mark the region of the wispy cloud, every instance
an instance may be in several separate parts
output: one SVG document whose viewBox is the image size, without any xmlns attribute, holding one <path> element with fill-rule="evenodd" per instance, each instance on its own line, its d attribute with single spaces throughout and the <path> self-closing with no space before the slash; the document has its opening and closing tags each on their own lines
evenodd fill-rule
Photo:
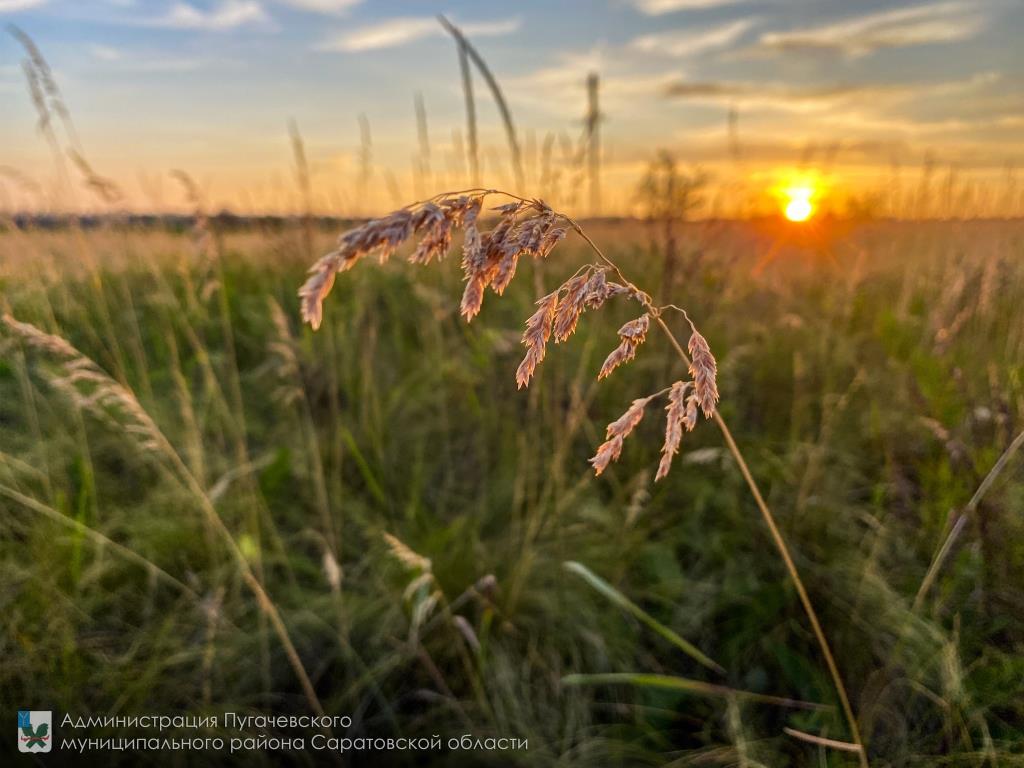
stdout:
<svg viewBox="0 0 1024 768">
<path fill-rule="evenodd" d="M 696 31 L 686 31 L 680 30 L 647 35 L 636 38 L 631 43 L 632 48 L 645 52 L 662 54 L 679 58 L 695 57 L 708 52 L 727 48 L 739 40 L 755 23 L 755 19 L 742 19 L 713 27 Z"/>
<path fill-rule="evenodd" d="M 193 72 L 214 62 L 208 59 L 178 55 L 157 54 L 122 50 L 109 46 L 97 44 L 90 46 L 90 52 L 94 60 L 103 64 L 116 64 L 117 73 L 129 72 L 153 74 Z"/>
<path fill-rule="evenodd" d="M 222 31 L 249 24 L 269 22 L 269 18 L 261 4 L 255 0 L 223 0 L 218 5 L 207 11 L 185 2 L 178 2 L 163 16 L 145 22 L 148 26 L 216 31 Z"/>
<path fill-rule="evenodd" d="M 117 61 L 123 58 L 121 51 L 112 47 L 103 45 L 96 44 L 89 47 L 92 57 L 101 61 Z"/>
<path fill-rule="evenodd" d="M 505 78 L 505 82 L 514 88 L 518 87 L 524 90 L 553 88 L 557 89 L 567 86 L 580 89 L 586 77 L 590 72 L 608 72 L 612 63 L 609 59 L 607 50 L 602 46 L 595 46 L 585 51 L 561 51 L 556 54 L 554 62 L 550 65 L 536 69 L 526 74 Z"/>
<path fill-rule="evenodd" d="M 834 85 L 794 86 L 786 83 L 753 81 L 677 81 L 667 86 L 664 91 L 665 95 L 672 98 L 704 102 L 742 103 L 749 106 L 759 106 L 783 109 L 789 111 L 812 111 L 830 108 L 838 102 L 858 97 L 872 96 L 892 92 L 893 86 L 881 85 Z"/>
<path fill-rule="evenodd" d="M 712 8 L 735 4 L 743 0 L 634 0 L 634 5 L 642 12 L 648 15 L 660 15 L 685 10 L 696 10 Z"/>
<path fill-rule="evenodd" d="M 401 17 L 362 27 L 333 37 L 317 45 L 317 49 L 350 52 L 396 47 L 431 36 L 445 34 L 436 18 L 428 17 Z M 460 23 L 460 27 L 467 35 L 476 37 L 497 36 L 513 33 L 520 28 L 521 22 L 518 18 L 505 19 L 467 23 Z"/>
<path fill-rule="evenodd" d="M 302 10 L 327 14 L 341 14 L 360 4 L 363 0 L 277 0 L 279 3 Z"/>
<path fill-rule="evenodd" d="M 736 104 L 802 113 L 833 110 L 841 105 L 866 104 L 875 107 L 913 99 L 917 101 L 930 98 L 947 98 L 977 91 L 999 82 L 1000 76 L 994 72 L 985 72 L 964 79 L 924 83 L 872 83 L 850 84 L 796 85 L 781 82 L 745 81 L 677 81 L 665 86 L 664 93 L 667 97 L 703 102 Z"/>
<path fill-rule="evenodd" d="M 0 0 L 0 13 L 20 11 L 44 5 L 49 0 Z"/>
<path fill-rule="evenodd" d="M 602 110 L 619 115 L 628 113 L 635 117 L 639 111 L 658 104 L 666 88 L 680 77 L 678 66 L 673 66 L 671 71 L 636 70 L 628 59 L 623 59 L 620 50 L 599 45 L 586 50 L 574 51 L 562 51 L 556 54 L 551 62 L 527 73 L 503 78 L 502 84 L 513 103 L 569 119 L 578 117 L 585 108 L 585 84 L 589 73 L 600 72 L 600 93 Z"/>
<path fill-rule="evenodd" d="M 932 3 L 849 18 L 829 24 L 787 31 L 766 33 L 761 36 L 758 48 L 766 52 L 797 51 L 818 51 L 860 56 L 882 49 L 958 41 L 973 37 L 984 28 L 987 20 L 978 4 L 955 1 Z"/>
</svg>

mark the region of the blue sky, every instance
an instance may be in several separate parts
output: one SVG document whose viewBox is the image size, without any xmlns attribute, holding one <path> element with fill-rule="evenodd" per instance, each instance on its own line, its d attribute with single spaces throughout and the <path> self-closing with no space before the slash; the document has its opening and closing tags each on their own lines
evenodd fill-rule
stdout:
<svg viewBox="0 0 1024 768">
<path fill-rule="evenodd" d="M 849 189 L 883 185 L 894 173 L 919 174 L 926 157 L 962 178 L 990 184 L 1024 161 L 1024 11 L 1019 0 L 940 0 L 911 3 L 827 0 L 617 0 L 586 2 L 398 2 L 366 0 L 0 0 L 0 22 L 15 23 L 35 39 L 54 69 L 93 168 L 118 182 L 133 207 L 182 203 L 166 171 L 183 167 L 201 181 L 213 205 L 284 210 L 296 204 L 287 123 L 294 118 L 307 144 L 318 208 L 379 207 L 412 185 L 427 187 L 457 181 L 464 159 L 455 151 L 466 128 L 457 56 L 434 17 L 440 11 L 462 27 L 484 55 L 507 93 L 529 161 L 531 181 L 538 182 L 544 137 L 552 136 L 552 164 L 557 166 L 581 131 L 587 71 L 602 76 L 603 136 L 608 206 L 625 207 L 636 179 L 656 148 L 669 148 L 682 162 L 708 168 L 722 184 L 765 185 L 787 167 L 825 162 Z M 21 70 L 22 49 L 7 35 L 0 42 L 0 165 L 31 177 L 48 190 L 55 182 L 55 163 L 39 134 Z M 495 110 L 479 77 L 476 86 L 487 180 L 510 184 L 504 140 Z M 431 146 L 430 177 L 412 175 L 418 152 L 413 100 L 418 92 L 426 105 Z M 358 187 L 360 152 L 359 114 L 367 116 L 373 143 L 370 180 Z M 738 114 L 740 158 L 730 155 L 726 126 L 730 109 Z M 20 193 L 1 178 L 8 199 Z"/>
</svg>

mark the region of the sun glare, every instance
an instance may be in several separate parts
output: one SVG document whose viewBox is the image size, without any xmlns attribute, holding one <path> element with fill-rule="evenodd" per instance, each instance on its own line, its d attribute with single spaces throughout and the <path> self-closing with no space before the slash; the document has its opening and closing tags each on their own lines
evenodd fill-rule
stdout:
<svg viewBox="0 0 1024 768">
<path fill-rule="evenodd" d="M 808 220 L 814 212 L 814 207 L 811 201 L 813 194 L 813 189 L 805 186 L 793 187 L 785 190 L 785 203 L 784 214 L 787 219 L 794 222 L 802 222 Z"/>
</svg>

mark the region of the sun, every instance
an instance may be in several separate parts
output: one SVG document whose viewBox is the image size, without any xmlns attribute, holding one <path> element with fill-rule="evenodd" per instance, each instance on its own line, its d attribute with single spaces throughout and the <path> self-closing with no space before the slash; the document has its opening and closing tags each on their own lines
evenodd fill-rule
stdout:
<svg viewBox="0 0 1024 768">
<path fill-rule="evenodd" d="M 814 207 L 812 200 L 814 189 L 808 186 L 794 186 L 784 190 L 785 201 L 784 214 L 787 219 L 794 222 L 803 222 L 808 220 L 814 212 Z"/>
</svg>

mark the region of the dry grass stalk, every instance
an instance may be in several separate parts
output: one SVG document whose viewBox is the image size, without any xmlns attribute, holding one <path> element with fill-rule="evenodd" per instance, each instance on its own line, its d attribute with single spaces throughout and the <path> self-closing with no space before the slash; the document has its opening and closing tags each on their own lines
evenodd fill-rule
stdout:
<svg viewBox="0 0 1024 768">
<path fill-rule="evenodd" d="M 72 359 L 81 357 L 79 351 L 62 337 L 49 334 L 30 324 L 18 321 L 9 314 L 5 313 L 2 318 L 4 323 L 11 332 L 31 347 L 59 358 L 67 358 Z"/>
<path fill-rule="evenodd" d="M 555 299 L 548 295 L 541 300 L 541 308 L 529 319 L 523 339 L 528 355 L 517 371 L 517 383 L 525 387 L 542 357 L 550 332 L 558 342 L 571 334 L 587 303 L 585 285 L 593 279 L 592 287 L 596 289 L 606 277 L 594 275 L 610 268 L 622 282 L 622 291 L 643 305 L 647 313 L 658 325 L 677 354 L 690 368 L 694 393 L 687 401 L 681 424 L 687 428 L 696 423 L 698 407 L 710 419 L 715 420 L 772 536 L 775 545 L 795 586 L 835 685 L 854 743 L 858 745 L 861 765 L 868 766 L 860 730 L 832 652 L 805 586 L 776 521 L 726 423 L 716 409 L 719 396 L 717 385 L 717 364 L 705 339 L 692 324 L 688 355 L 662 316 L 662 307 L 655 307 L 650 297 L 628 281 L 619 269 L 575 221 L 557 212 L 553 219 L 571 227 L 589 246 L 603 263 L 585 268 L 555 292 Z M 341 257 L 335 251 L 312 267 L 312 275 L 300 291 L 303 301 L 302 316 L 316 328 L 321 321 L 322 303 L 341 264 Z M 598 475 L 621 453 L 623 441 L 642 419 L 644 407 L 658 394 L 636 400 L 623 416 L 608 427 L 608 438 L 590 461 Z M 504 216 L 516 216 L 522 207 L 544 215 L 550 210 L 542 202 L 495 190 L 467 190 L 482 199 L 492 194 L 502 194 L 519 204 L 505 209 Z M 479 311 L 486 280 L 488 264 L 486 259 L 475 261 L 471 272 L 474 279 L 483 271 L 485 283 L 474 288 L 467 320 Z M 591 295 L 591 303 L 599 306 L 608 297 L 606 281 L 604 292 Z M 351 237 L 360 238 L 367 224 L 343 236 L 343 244 Z M 539 255 L 545 255 L 551 250 L 542 246 Z M 442 194 L 434 200 L 451 197 Z M 678 403 L 672 410 L 678 415 Z"/>
<path fill-rule="evenodd" d="M 525 180 L 521 152 L 511 112 L 496 79 L 483 58 L 465 36 L 463 32 L 440 14 L 437 19 L 445 29 L 455 40 L 459 48 L 464 88 L 471 89 L 471 79 L 468 68 L 468 61 L 472 61 L 487 84 L 501 115 L 508 141 L 517 186 L 521 189 L 525 186 Z M 470 129 L 474 152 L 471 159 L 476 163 L 476 136 L 475 113 L 471 103 L 472 99 L 471 90 L 467 90 L 467 107 L 471 116 Z"/>
<path fill-rule="evenodd" d="M 23 62 L 23 68 L 29 83 L 31 95 L 40 116 L 40 130 L 48 129 L 50 109 L 62 119 L 70 144 L 80 152 L 80 145 L 70 112 L 58 86 L 52 70 L 42 53 L 31 37 L 18 27 L 12 24 L 7 27 L 9 32 L 24 48 L 27 57 Z"/>
<path fill-rule="evenodd" d="M 95 413 L 137 440 L 141 446 L 166 460 L 173 468 L 174 474 L 194 495 L 204 515 L 221 537 L 231 554 L 242 578 L 253 593 L 262 612 L 269 620 L 282 645 L 312 710 L 321 716 L 325 712 L 277 607 L 258 578 L 232 534 L 216 510 L 209 491 L 203 488 L 175 449 L 129 389 L 115 381 L 94 362 L 61 337 L 48 334 L 30 324 L 21 322 L 5 313 L 2 318 L 4 328 L 28 346 L 54 357 L 64 376 L 50 376 L 51 383 L 70 397 L 77 406 Z"/>
<path fill-rule="evenodd" d="M 107 203 L 116 203 L 122 200 L 124 196 L 119 186 L 113 181 L 98 174 L 81 154 L 73 149 L 68 151 L 72 160 L 83 176 L 87 186 L 95 192 L 100 199 Z"/>
<path fill-rule="evenodd" d="M 89 358 L 83 355 L 62 337 L 46 333 L 33 325 L 19 321 L 6 313 L 2 319 L 8 330 L 30 347 L 59 359 L 62 375 L 49 377 L 50 384 L 65 394 L 77 407 L 94 413 L 102 420 L 120 425 L 137 439 L 142 448 L 152 451 L 163 450 L 165 441 L 159 429 L 142 407 L 133 393 L 110 377 Z"/>
<path fill-rule="evenodd" d="M 318 260 L 311 269 L 309 278 L 299 291 L 303 319 L 315 329 L 322 323 L 322 303 L 331 290 L 337 273 L 350 269 L 362 258 L 375 253 L 383 262 L 408 241 L 419 238 L 408 260 L 422 265 L 444 258 L 450 249 L 454 230 L 464 229 L 462 263 L 465 285 L 459 311 L 468 322 L 480 312 L 487 288 L 501 296 L 515 276 L 519 258 L 544 259 L 563 238 L 574 223 L 539 200 L 488 190 L 473 189 L 458 193 L 445 193 L 374 219 L 341 235 L 337 249 Z M 528 318 L 522 340 L 527 351 L 515 374 L 518 388 L 527 387 L 544 357 L 549 339 L 561 344 L 573 336 L 585 311 L 600 309 L 609 298 L 624 296 L 638 301 L 647 311 L 618 330 L 620 345 L 608 356 L 597 375 L 600 380 L 635 357 L 637 348 L 644 342 L 652 319 L 660 316 L 660 308 L 654 307 L 648 295 L 624 279 L 613 264 L 587 264 L 537 303 L 537 310 Z M 694 329 L 691 343 L 694 353 L 694 391 L 709 417 L 718 398 L 715 361 L 703 337 Z M 608 439 L 591 461 L 598 475 L 620 455 L 623 440 L 633 426 L 623 432 L 609 431 Z M 512 200 L 492 209 L 499 218 L 490 231 L 479 231 L 479 220 L 486 198 L 497 193 Z M 681 405 L 679 421 L 690 430 L 696 418 L 687 418 L 687 408 Z M 608 280 L 611 269 L 622 282 Z M 639 416 L 632 407 L 627 413 Z M 608 428 L 622 427 L 619 421 Z"/>
</svg>

